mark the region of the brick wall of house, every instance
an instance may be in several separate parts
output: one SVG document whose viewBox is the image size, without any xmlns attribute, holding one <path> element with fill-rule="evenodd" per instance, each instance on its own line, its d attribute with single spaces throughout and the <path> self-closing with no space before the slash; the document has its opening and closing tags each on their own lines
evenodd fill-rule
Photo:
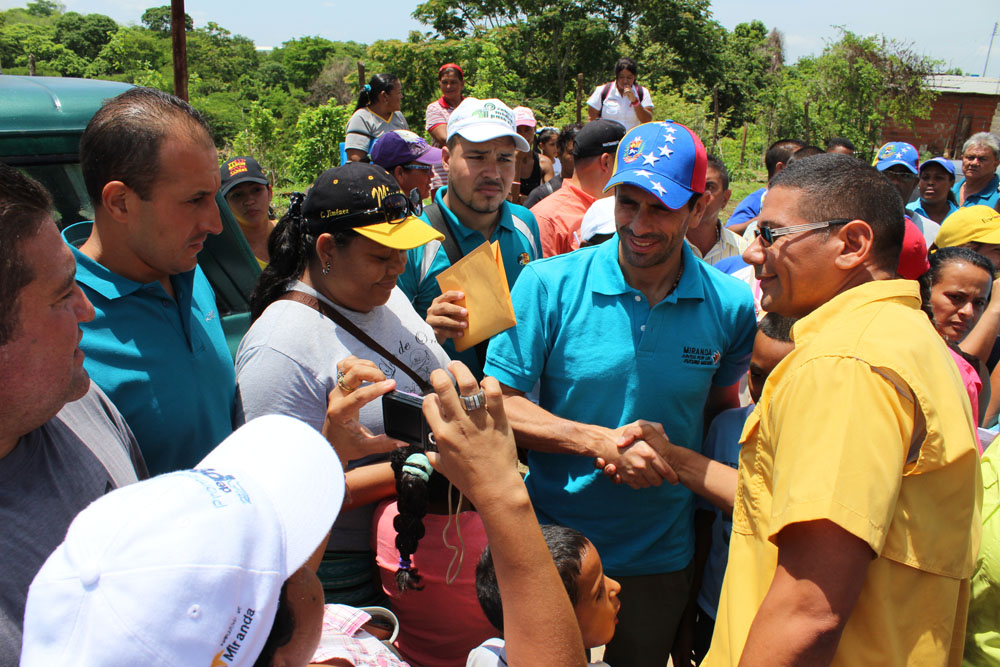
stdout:
<svg viewBox="0 0 1000 667">
<path fill-rule="evenodd" d="M 945 93 L 940 95 L 935 102 L 929 118 L 915 120 L 912 128 L 889 121 L 883 125 L 882 136 L 883 143 L 890 141 L 907 141 L 923 152 L 950 157 L 957 157 L 965 140 L 975 132 L 990 131 L 998 110 L 999 95 L 989 95 Z"/>
</svg>

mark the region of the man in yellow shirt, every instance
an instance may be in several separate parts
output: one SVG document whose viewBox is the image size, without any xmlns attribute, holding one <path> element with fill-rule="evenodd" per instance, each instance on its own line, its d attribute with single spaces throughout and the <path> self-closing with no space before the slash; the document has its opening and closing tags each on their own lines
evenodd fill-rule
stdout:
<svg viewBox="0 0 1000 667">
<path fill-rule="evenodd" d="M 917 283 L 894 279 L 903 236 L 903 205 L 893 187 L 872 168 L 844 155 L 822 155 L 791 166 L 774 179 L 760 214 L 758 236 L 744 254 L 760 280 L 763 309 L 800 319 L 793 329 L 795 350 L 776 367 L 743 431 L 739 473 L 669 444 L 655 424 L 635 433 L 658 449 L 684 484 L 722 506 L 732 499 L 733 534 L 716 627 L 705 665 L 959 665 L 961 660 L 969 598 L 969 584 L 980 539 L 981 482 L 973 422 L 956 367 L 921 307 Z"/>
</svg>

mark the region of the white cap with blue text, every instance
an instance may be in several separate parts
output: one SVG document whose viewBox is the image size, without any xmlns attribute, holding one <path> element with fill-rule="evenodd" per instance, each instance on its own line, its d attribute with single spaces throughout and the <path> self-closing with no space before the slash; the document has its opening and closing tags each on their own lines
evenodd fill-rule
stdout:
<svg viewBox="0 0 1000 667">
<path fill-rule="evenodd" d="M 526 140 L 517 133 L 515 113 L 499 99 L 482 100 L 467 96 L 451 114 L 447 127 L 447 139 L 450 140 L 456 133 L 470 142 L 480 143 L 503 137 L 510 137 L 519 151 L 526 152 L 530 150 L 530 146 Z"/>
<path fill-rule="evenodd" d="M 170 473 L 112 491 L 83 510 L 70 525 L 63 543 L 49 557 L 31 584 L 26 605 L 21 666 L 88 665 L 111 667 L 130 665 L 175 665 L 215 667 L 253 666 L 269 635 L 285 580 L 305 563 L 327 535 L 340 509 L 344 491 L 343 468 L 329 443 L 315 429 L 291 417 L 272 415 L 252 420 L 229 436 L 193 470 Z"/>
</svg>

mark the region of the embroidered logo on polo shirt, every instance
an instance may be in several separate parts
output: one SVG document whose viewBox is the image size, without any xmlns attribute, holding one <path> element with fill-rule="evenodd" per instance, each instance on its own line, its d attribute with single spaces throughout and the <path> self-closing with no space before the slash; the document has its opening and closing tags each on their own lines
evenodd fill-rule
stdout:
<svg viewBox="0 0 1000 667">
<path fill-rule="evenodd" d="M 692 346 L 684 346 L 682 354 L 682 363 L 695 366 L 718 366 L 721 359 L 721 352 L 708 348 L 704 348 Z"/>
<path fill-rule="evenodd" d="M 526 265 L 530 260 L 528 253 L 522 251 L 518 257 L 518 265 L 522 266 Z"/>
</svg>

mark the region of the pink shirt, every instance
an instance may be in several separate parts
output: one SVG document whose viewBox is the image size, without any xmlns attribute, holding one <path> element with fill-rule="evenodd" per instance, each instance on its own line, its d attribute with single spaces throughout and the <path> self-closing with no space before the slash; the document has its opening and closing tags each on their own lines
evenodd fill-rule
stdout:
<svg viewBox="0 0 1000 667">
<path fill-rule="evenodd" d="M 958 367 L 963 384 L 965 387 L 971 402 L 972 412 L 975 424 L 979 426 L 979 396 L 982 389 L 982 381 L 976 369 L 960 355 L 949 347 L 949 351 Z M 977 443 L 980 448 L 980 454 L 983 452 L 982 445 L 977 437 Z"/>
<path fill-rule="evenodd" d="M 395 544 L 396 532 L 392 521 L 398 513 L 396 500 L 383 502 L 376 508 L 374 518 L 375 552 L 383 587 L 400 622 L 399 634 L 395 643 L 402 657 L 412 665 L 424 667 L 464 667 L 470 651 L 497 633 L 483 613 L 475 593 L 475 569 L 487 540 L 481 520 L 476 512 L 462 512 L 459 517 L 465 554 L 456 579 L 449 585 L 445 583 L 446 571 L 454 553 L 443 544 L 442 531 L 449 517 L 427 513 L 423 520 L 425 534 L 411 558 L 412 565 L 419 570 L 424 588 L 401 593 L 396 589 L 395 578 L 399 557 Z M 454 521 L 448 531 L 449 544 L 458 545 Z"/>
</svg>

